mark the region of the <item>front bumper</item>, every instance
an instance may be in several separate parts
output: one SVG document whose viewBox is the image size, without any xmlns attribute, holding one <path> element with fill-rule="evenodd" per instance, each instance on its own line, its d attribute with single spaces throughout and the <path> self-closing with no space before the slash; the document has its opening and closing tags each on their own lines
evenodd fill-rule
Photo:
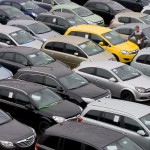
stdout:
<svg viewBox="0 0 150 150">
<path fill-rule="evenodd" d="M 150 101 L 150 92 L 148 93 L 140 93 L 136 92 L 135 99 L 135 101 L 141 102 Z"/>
</svg>

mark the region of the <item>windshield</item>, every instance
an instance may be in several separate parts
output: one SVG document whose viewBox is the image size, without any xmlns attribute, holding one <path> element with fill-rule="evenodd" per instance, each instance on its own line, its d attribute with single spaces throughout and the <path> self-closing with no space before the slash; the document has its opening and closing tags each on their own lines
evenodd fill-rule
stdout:
<svg viewBox="0 0 150 150">
<path fill-rule="evenodd" d="M 21 4 L 25 9 L 35 9 L 39 8 L 39 6 L 32 2 L 28 0 L 24 0 Z"/>
<path fill-rule="evenodd" d="M 24 15 L 24 13 L 17 9 L 13 7 L 9 8 L 7 8 L 5 9 L 5 13 L 11 18 L 15 18 L 20 17 Z"/>
<path fill-rule="evenodd" d="M 140 119 L 145 126 L 150 130 L 150 114 L 147 115 L 141 118 Z"/>
<path fill-rule="evenodd" d="M 87 24 L 85 21 L 77 16 L 73 16 L 73 17 L 67 19 L 70 24 L 73 25 L 86 24 Z"/>
<path fill-rule="evenodd" d="M 140 76 L 141 74 L 135 69 L 134 68 L 127 65 L 123 65 L 123 66 L 113 69 L 112 70 L 120 79 L 124 81 L 136 78 Z"/>
<path fill-rule="evenodd" d="M 11 120 L 12 120 L 7 114 L 0 110 L 0 125 L 8 122 Z"/>
<path fill-rule="evenodd" d="M 142 150 L 137 144 L 133 142 L 129 139 L 125 137 L 126 138 L 122 138 L 122 139 L 115 142 L 111 144 L 106 146 L 107 147 L 102 148 L 105 150 Z"/>
<path fill-rule="evenodd" d="M 57 3 L 61 4 L 71 2 L 70 0 L 56 0 Z"/>
<path fill-rule="evenodd" d="M 124 10 L 126 9 L 124 6 L 114 1 L 109 1 L 111 2 L 107 3 L 111 8 L 117 11 Z"/>
<path fill-rule="evenodd" d="M 85 85 L 89 83 L 88 81 L 79 75 L 75 73 L 71 73 L 73 74 L 70 74 L 59 79 L 59 80 L 64 86 L 65 87 L 70 90 L 73 89 L 78 88 Z"/>
<path fill-rule="evenodd" d="M 43 89 L 45 90 L 38 91 L 29 95 L 29 96 L 37 106 L 39 109 L 47 108 L 55 105 L 62 101 L 61 97 L 60 97 L 50 90 L 48 89 Z"/>
<path fill-rule="evenodd" d="M 55 61 L 54 59 L 45 53 L 40 51 L 39 52 L 31 54 L 27 56 L 32 63 L 33 64 L 36 66 L 40 65 L 49 64 Z"/>
<path fill-rule="evenodd" d="M 108 40 L 108 41 L 114 45 L 120 44 L 126 42 L 126 41 L 122 36 L 121 37 L 119 33 L 118 35 L 118 33 L 114 31 L 109 31 L 111 32 L 108 32 L 102 35 Z"/>
<path fill-rule="evenodd" d="M 91 11 L 84 7 L 79 7 L 72 10 L 77 14 L 77 15 L 81 17 L 84 17 L 89 16 L 94 14 L 91 12 Z"/>
<path fill-rule="evenodd" d="M 89 56 L 91 56 L 99 54 L 102 52 L 104 52 L 104 50 L 97 45 L 91 41 L 88 41 L 84 43 L 77 45 Z"/>
<path fill-rule="evenodd" d="M 14 32 L 10 34 L 9 35 L 20 45 L 24 44 L 29 43 L 35 40 L 32 36 L 33 35 L 31 35 L 27 32 L 23 30 L 19 30 L 19 31 Z"/>
<path fill-rule="evenodd" d="M 146 15 L 148 16 L 141 17 L 140 19 L 147 24 L 150 24 L 150 15 Z"/>
<path fill-rule="evenodd" d="M 33 23 L 33 24 L 27 26 L 35 33 L 38 34 L 43 34 L 51 31 L 51 29 L 49 27 L 42 23 L 38 22 L 37 23 Z"/>
</svg>

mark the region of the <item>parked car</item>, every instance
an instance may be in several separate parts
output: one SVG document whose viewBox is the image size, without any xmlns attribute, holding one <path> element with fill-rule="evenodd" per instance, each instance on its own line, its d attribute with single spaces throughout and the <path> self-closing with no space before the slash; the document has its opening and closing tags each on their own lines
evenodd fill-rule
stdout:
<svg viewBox="0 0 150 150">
<path fill-rule="evenodd" d="M 119 62 L 109 61 L 94 61 L 90 62 L 84 62 L 80 64 L 81 65 L 74 70 L 82 76 L 88 79 L 89 81 L 98 86 L 109 89 L 111 92 L 113 97 L 120 98 L 124 100 L 133 101 L 143 102 L 144 101 L 149 101 L 150 99 L 150 77 L 148 77 L 144 75 L 137 70 L 130 66 Z"/>
<path fill-rule="evenodd" d="M 23 124 L 19 122 L 1 110 L 0 111 L 0 149 L 3 150 L 15 150 L 34 149 L 35 146 L 36 134 L 34 129 Z M 1 99 L 0 99 L 1 102 L 3 100 Z"/>
<path fill-rule="evenodd" d="M 106 25 L 109 25 L 111 21 L 117 13 L 129 11 L 130 13 L 130 10 L 125 8 L 125 7 L 117 2 L 116 2 L 112 0 L 88 0 L 84 5 L 84 7 L 88 8 L 90 10 L 94 13 L 101 16 L 103 18 Z"/>
<path fill-rule="evenodd" d="M 8 78 L 12 78 L 13 75 L 12 72 L 1 65 L 0 66 L 0 80 L 7 79 Z"/>
<path fill-rule="evenodd" d="M 42 13 L 37 16 L 36 20 L 39 21 L 43 22 L 45 24 L 54 30 L 60 33 L 60 34 L 64 34 L 68 28 L 76 25 L 82 24 L 86 24 L 88 23 L 81 18 L 75 15 L 70 13 L 59 12 L 55 11 L 57 12 L 54 11 L 53 13 Z"/>
<path fill-rule="evenodd" d="M 93 24 L 97 25 L 104 26 L 104 22 L 103 18 L 95 14 L 88 9 L 82 6 L 76 4 L 72 4 L 73 3 L 69 4 L 65 4 L 57 5 L 52 8 L 50 12 L 52 12 L 53 14 L 54 11 L 65 12 L 73 14 L 77 16 L 78 16 L 84 20 L 89 24 Z"/>
<path fill-rule="evenodd" d="M 14 78 L 22 80 L 27 80 L 25 81 L 33 82 L 45 85 L 47 86 L 56 93 L 60 95 L 61 97 L 66 98 L 66 99 L 79 105 L 84 108 L 89 103 L 102 98 L 107 97 L 111 97 L 111 94 L 109 90 L 107 90 L 100 88 L 89 82 L 86 79 L 67 68 L 66 69 L 57 67 L 50 67 L 52 68 L 45 67 L 41 66 L 43 67 L 35 67 L 20 69 L 14 77 Z"/>
<path fill-rule="evenodd" d="M 12 71 L 14 75 L 16 73 L 18 69 L 29 66 L 44 66 L 55 67 L 55 66 L 65 69 L 63 68 L 67 68 L 67 66 L 59 61 L 56 60 L 49 56 L 45 53 L 38 49 L 36 49 L 25 47 L 19 47 L 19 46 L 17 47 L 1 48 L 0 51 L 0 64 L 2 65 L 11 71 Z"/>
<path fill-rule="evenodd" d="M 4 81 L 0 81 L 0 90 L 1 88 L 0 97 L 0 102 L 1 108 L 8 112 L 14 117 L 19 120 L 36 128 L 37 127 L 41 134 L 48 127 L 57 123 L 62 123 L 60 122 L 67 120 L 65 119 L 70 119 L 79 115 L 80 114 L 82 109 L 78 106 L 66 100 L 64 100 L 59 96 L 46 87 L 38 84 L 28 82 L 19 80 L 2 80 Z"/>
<path fill-rule="evenodd" d="M 105 128 L 92 125 L 83 123 L 71 122 L 66 122 L 62 124 L 58 124 L 46 130 L 44 134 L 40 137 L 36 146 L 36 150 L 47 150 L 51 148 L 53 149 L 64 150 L 91 150 L 132 150 L 142 150 L 139 146 L 129 139 L 124 135 L 118 132 L 108 129 Z"/>
<path fill-rule="evenodd" d="M 47 12 L 47 10 L 40 7 L 32 2 L 28 0 L 1 0 L 0 3 L 0 5 L 5 5 L 12 6 L 18 9 L 23 12 L 23 13 L 28 15 L 35 19 L 36 18 L 38 14 L 42 13 Z"/>
<path fill-rule="evenodd" d="M 28 20 L 32 20 L 32 18 L 30 16 L 26 15 L 19 10 L 11 6 L 3 6 L 5 5 L 1 6 L 0 4 L 0 23 L 5 25 L 5 23 L 6 25 L 8 21 L 13 20 L 24 19 Z"/>
<path fill-rule="evenodd" d="M 130 63 L 135 55 L 138 53 L 139 49 L 139 47 L 134 43 L 126 39 L 122 36 L 116 32 L 108 28 L 91 25 L 80 25 L 72 27 L 71 27 L 66 31 L 65 35 L 71 35 L 83 37 L 91 40 L 100 46 L 105 50 L 111 53 L 115 56 L 117 60 L 126 63 Z"/>
<path fill-rule="evenodd" d="M 137 0 L 139 1 L 133 0 L 114 0 L 117 2 L 121 4 L 127 8 L 132 10 L 135 11 L 140 12 L 143 8 L 144 6 L 149 5 L 150 1 L 150 0 Z"/>
<path fill-rule="evenodd" d="M 150 76 L 150 48 L 148 47 L 149 48 L 145 48 L 140 51 L 139 52 L 134 58 L 131 63 L 130 65 L 135 68 L 139 70 L 144 74 L 148 76 Z"/>
<path fill-rule="evenodd" d="M 0 42 L 7 44 L 7 46 L 24 46 L 36 48 L 40 49 L 43 43 L 43 42 L 40 41 L 35 39 L 32 35 L 27 32 L 26 31 L 16 27 L 5 25 L 0 25 Z"/>
<path fill-rule="evenodd" d="M 113 30 L 121 34 L 126 38 L 128 39 L 128 37 L 134 33 L 134 30 L 135 26 L 139 26 L 140 30 L 142 30 L 142 31 L 145 36 L 143 44 L 143 48 L 146 47 L 150 47 L 150 25 L 139 23 L 128 23 L 130 24 L 121 25 L 115 28 L 113 28 Z M 130 39 L 128 40 L 130 40 L 135 43 L 136 43 L 136 40 L 134 36 Z"/>
<path fill-rule="evenodd" d="M 116 60 L 114 56 L 97 45 L 93 42 L 88 39 L 83 38 L 74 36 L 70 36 L 60 35 L 61 36 L 54 37 L 47 40 L 42 46 L 42 51 L 43 51 L 49 55 L 65 63 L 71 67 L 72 68 L 74 68 L 78 66 L 82 61 L 89 60 Z"/>
<path fill-rule="evenodd" d="M 10 21 L 6 24 L 9 25 L 14 26 L 22 29 L 28 32 L 38 40 L 42 41 L 40 42 L 45 42 L 48 38 L 59 35 L 59 33 L 58 33 L 53 30 L 51 30 L 51 28 L 47 26 L 41 22 L 40 22 L 33 20 L 12 20 L 14 21 Z"/>
<path fill-rule="evenodd" d="M 150 118 L 150 111 L 149 106 L 144 105 L 131 102 L 124 101 L 120 101 L 116 99 L 104 99 L 93 103 L 89 104 L 82 113 L 80 118 L 78 118 L 79 122 L 81 122 L 91 124 L 98 126 L 102 126 L 119 132 L 123 133 L 129 138 L 136 143 L 138 143 L 143 149 L 148 150 L 149 150 L 150 144 L 150 124 L 149 126 Z"/>
<path fill-rule="evenodd" d="M 150 15 L 142 13 L 134 12 L 124 12 L 122 13 L 118 13 L 112 21 L 111 20 L 110 28 L 112 28 L 122 25 L 130 23 L 141 23 L 150 25 Z"/>
<path fill-rule="evenodd" d="M 150 15 L 150 5 L 146 5 L 148 6 L 144 6 L 141 12 L 142 13 L 144 13 Z"/>
</svg>

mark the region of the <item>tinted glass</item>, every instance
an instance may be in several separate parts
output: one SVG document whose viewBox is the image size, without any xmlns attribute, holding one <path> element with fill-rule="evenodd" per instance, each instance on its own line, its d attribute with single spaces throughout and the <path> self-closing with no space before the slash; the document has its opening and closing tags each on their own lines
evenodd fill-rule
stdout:
<svg viewBox="0 0 150 150">
<path fill-rule="evenodd" d="M 19 54 L 16 54 L 15 61 L 17 63 L 27 66 L 28 64 L 28 60 L 23 56 Z"/>
<path fill-rule="evenodd" d="M 11 61 L 14 61 L 14 53 L 5 53 L 3 57 L 3 59 Z"/>
<path fill-rule="evenodd" d="M 73 16 L 73 17 L 67 19 L 67 20 L 70 24 L 74 26 L 75 25 L 83 24 L 87 24 L 83 19 L 77 16 Z"/>
<path fill-rule="evenodd" d="M 141 21 L 137 20 L 139 19 L 131 18 L 131 23 L 141 23 Z"/>
<path fill-rule="evenodd" d="M 150 24 L 150 15 L 148 15 L 146 16 L 139 18 L 146 24 Z"/>
<path fill-rule="evenodd" d="M 129 23 L 129 17 L 119 17 L 118 20 L 123 23 Z"/>
<path fill-rule="evenodd" d="M 67 22 L 64 20 L 59 18 L 57 23 L 59 23 L 57 24 L 63 27 L 68 28 L 69 27 Z"/>
<path fill-rule="evenodd" d="M 17 93 L 15 99 L 16 99 L 16 103 L 24 106 L 28 104 L 29 104 L 29 102 L 28 98 L 24 95 L 20 93 Z"/>
<path fill-rule="evenodd" d="M 93 74 L 94 76 L 96 68 L 88 67 L 90 68 L 86 68 L 79 70 L 82 72 L 88 73 L 89 74 Z"/>
<path fill-rule="evenodd" d="M 140 63 L 144 63 L 146 59 L 147 55 L 143 55 L 139 56 L 136 60 L 136 62 Z"/>
<path fill-rule="evenodd" d="M 95 110 L 91 110 L 85 114 L 84 117 L 92 119 L 97 120 L 99 119 L 101 114 L 102 114 L 102 112 Z"/>
<path fill-rule="evenodd" d="M 91 38 L 90 39 L 96 43 L 99 44 L 99 42 L 103 42 L 103 40 L 100 36 L 92 34 L 91 33 Z"/>
<path fill-rule="evenodd" d="M 83 17 L 94 15 L 93 14 L 91 11 L 84 7 L 80 7 L 73 9 L 73 10 L 78 16 Z"/>
<path fill-rule="evenodd" d="M 141 118 L 140 119 L 146 127 L 150 130 L 150 114 L 148 114 L 146 115 Z"/>
<path fill-rule="evenodd" d="M 150 57 L 149 55 L 146 61 L 146 64 L 150 65 Z"/>
<path fill-rule="evenodd" d="M 56 42 L 55 44 L 54 42 L 53 50 L 60 52 L 63 52 L 64 47 L 64 43 L 62 43 Z"/>
<path fill-rule="evenodd" d="M 101 77 L 107 79 L 114 78 L 114 76 L 108 71 L 107 70 L 98 68 L 96 72 L 96 76 Z"/>
<path fill-rule="evenodd" d="M 146 10 L 142 13 L 150 14 L 150 10 Z"/>
<path fill-rule="evenodd" d="M 58 88 L 56 87 L 60 86 L 55 80 L 49 77 L 46 77 L 46 81 L 45 82 L 46 86 L 51 86 L 49 87 Z"/>
<path fill-rule="evenodd" d="M 27 80 L 30 82 L 39 83 L 40 84 L 44 84 L 44 77 L 36 74 L 34 75 L 29 75 Z"/>
<path fill-rule="evenodd" d="M 73 54 L 78 52 L 77 47 L 75 47 L 75 46 L 70 44 L 66 44 L 66 53 L 68 54 L 75 55 Z"/>
</svg>

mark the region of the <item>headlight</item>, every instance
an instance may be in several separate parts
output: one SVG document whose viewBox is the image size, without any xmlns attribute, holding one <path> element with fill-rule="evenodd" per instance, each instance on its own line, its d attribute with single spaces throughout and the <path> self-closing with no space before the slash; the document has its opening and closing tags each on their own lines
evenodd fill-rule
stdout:
<svg viewBox="0 0 150 150">
<path fill-rule="evenodd" d="M 93 99 L 82 97 L 82 100 L 86 102 L 86 103 L 90 103 L 96 101 Z"/>
<path fill-rule="evenodd" d="M 32 12 L 31 14 L 35 17 L 37 17 L 37 14 L 36 14 Z"/>
<path fill-rule="evenodd" d="M 14 146 L 15 145 L 11 142 L 7 141 L 0 141 L 1 145 L 8 148 L 13 148 Z"/>
<path fill-rule="evenodd" d="M 121 50 L 121 53 L 124 55 L 129 55 L 130 53 L 129 52 L 125 50 Z"/>
<path fill-rule="evenodd" d="M 34 129 L 32 128 L 31 128 L 34 136 L 36 137 L 36 133 Z"/>
<path fill-rule="evenodd" d="M 146 93 L 146 89 L 141 87 L 135 87 L 136 90 L 140 93 Z"/>
<path fill-rule="evenodd" d="M 62 117 L 56 116 L 51 117 L 58 123 L 61 123 L 65 121 L 66 119 Z"/>
<path fill-rule="evenodd" d="M 97 24 L 88 20 L 87 23 L 92 25 L 96 25 Z"/>
</svg>

